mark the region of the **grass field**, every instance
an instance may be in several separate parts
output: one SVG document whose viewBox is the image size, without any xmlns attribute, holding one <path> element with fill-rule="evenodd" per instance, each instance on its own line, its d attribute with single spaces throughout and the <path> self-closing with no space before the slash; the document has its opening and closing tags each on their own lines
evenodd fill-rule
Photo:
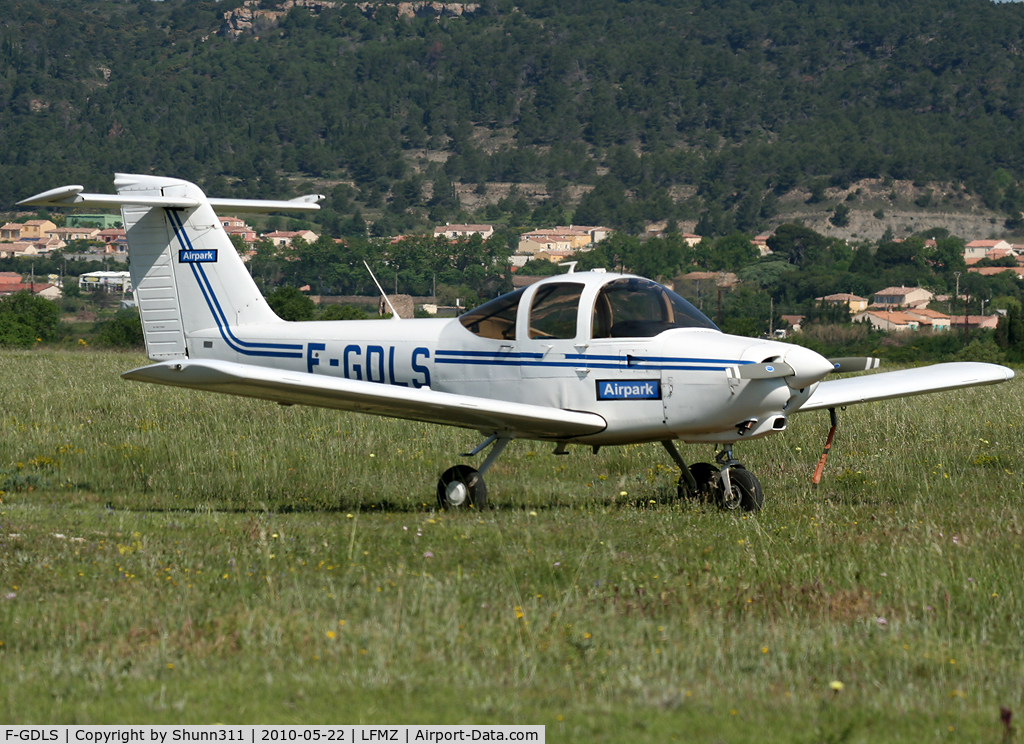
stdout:
<svg viewBox="0 0 1024 744">
<path fill-rule="evenodd" d="M 437 513 L 433 493 L 437 475 L 479 440 L 475 433 L 123 382 L 117 374 L 145 362 L 141 356 L 83 351 L 6 353 L 0 358 L 0 716 L 7 723 L 542 723 L 550 741 L 999 742 L 1014 738 L 1000 722 L 1000 706 L 1024 712 L 1024 528 L 1021 450 L 1024 433 L 1024 382 L 852 408 L 844 413 L 823 484 L 813 491 L 809 481 L 827 430 L 827 413 L 797 415 L 785 434 L 737 447 L 737 454 L 764 482 L 767 506 L 757 516 L 729 514 L 699 504 L 672 501 L 677 474 L 660 446 L 640 446 L 552 456 L 548 445 L 516 441 L 487 476 L 491 508 L 482 513 Z M 710 459 L 710 446 L 683 448 L 689 460 Z"/>
</svg>

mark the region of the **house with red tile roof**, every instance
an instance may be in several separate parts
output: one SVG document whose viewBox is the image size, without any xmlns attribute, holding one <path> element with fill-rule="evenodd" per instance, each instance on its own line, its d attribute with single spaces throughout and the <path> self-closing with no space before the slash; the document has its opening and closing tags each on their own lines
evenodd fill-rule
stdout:
<svg viewBox="0 0 1024 744">
<path fill-rule="evenodd" d="M 958 316 L 951 316 L 951 326 L 956 329 L 962 330 L 966 321 L 967 329 L 996 329 L 998 322 L 999 315 L 988 315 L 982 316 L 978 315 Z"/>
<path fill-rule="evenodd" d="M 990 251 L 997 249 L 1008 250 L 1012 250 L 1011 244 L 1004 240 L 976 240 L 968 242 L 965 246 L 963 255 L 965 262 L 971 259 L 979 259 L 987 257 Z"/>
<path fill-rule="evenodd" d="M 848 293 L 838 293 L 830 295 L 815 298 L 816 302 L 832 305 L 846 305 L 851 313 L 856 313 L 866 310 L 869 304 L 867 299 Z"/>
<path fill-rule="evenodd" d="M 1007 272 L 1015 274 L 1018 279 L 1024 277 L 1024 266 L 1010 267 L 997 267 L 969 267 L 967 272 L 976 273 L 985 276 L 992 276 Z"/>
<path fill-rule="evenodd" d="M 874 304 L 883 308 L 912 307 L 923 307 L 933 300 L 934 295 L 927 289 L 901 286 L 902 287 L 889 287 L 874 293 Z"/>
<path fill-rule="evenodd" d="M 905 315 L 918 319 L 921 328 L 927 328 L 934 331 L 946 331 L 950 329 L 951 321 L 950 316 L 943 313 L 925 308 L 920 308 L 916 309 L 910 309 L 903 311 Z"/>
<path fill-rule="evenodd" d="M 100 230 L 96 228 L 88 226 L 83 226 L 79 227 L 58 227 L 48 232 L 47 236 L 59 238 L 65 242 L 70 242 L 76 240 L 97 240 Z"/>
<path fill-rule="evenodd" d="M 275 231 L 263 234 L 260 238 L 271 241 L 275 245 L 279 247 L 291 247 L 291 243 L 297 239 L 301 239 L 308 243 L 314 242 L 319 239 L 319 236 L 310 230 L 302 230 L 298 231 Z"/>
<path fill-rule="evenodd" d="M 23 283 L 0 284 L 0 296 L 6 296 L 22 292 L 31 292 L 34 296 L 38 296 L 53 300 L 62 297 L 61 289 L 52 283 L 47 282 Z"/>
<path fill-rule="evenodd" d="M 7 241 L 16 240 L 20 238 L 23 227 L 21 223 L 6 223 L 0 227 L 0 241 Z"/>
<path fill-rule="evenodd" d="M 921 319 L 902 312 L 878 310 L 867 310 L 853 316 L 853 320 L 858 322 L 866 320 L 877 330 L 900 332 L 911 330 L 916 330 L 920 327 Z"/>
<path fill-rule="evenodd" d="M 791 329 L 795 332 L 799 332 L 801 329 L 801 325 L 806 316 L 802 315 L 781 315 L 780 317 L 790 325 Z"/>
<path fill-rule="evenodd" d="M 126 231 L 121 228 L 109 228 L 100 231 L 96 237 L 96 239 L 101 240 L 106 244 L 111 244 L 119 240 L 126 240 Z"/>
<path fill-rule="evenodd" d="M 258 242 L 258 236 L 254 229 L 246 225 L 241 226 L 229 226 L 224 228 L 225 232 L 230 236 L 235 235 L 239 235 L 246 244 L 252 244 Z"/>
<path fill-rule="evenodd" d="M 56 229 L 57 225 L 49 220 L 29 220 L 22 224 L 21 238 L 43 239 L 49 231 Z"/>
</svg>

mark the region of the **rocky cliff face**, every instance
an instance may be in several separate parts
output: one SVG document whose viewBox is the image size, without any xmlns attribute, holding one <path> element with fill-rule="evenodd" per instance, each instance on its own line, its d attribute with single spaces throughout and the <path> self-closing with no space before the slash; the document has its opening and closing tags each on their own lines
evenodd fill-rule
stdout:
<svg viewBox="0 0 1024 744">
<path fill-rule="evenodd" d="M 432 18 L 455 17 L 474 13 L 481 7 L 475 3 L 453 3 L 436 1 L 396 2 L 375 3 L 367 2 L 348 3 L 329 0 L 285 0 L 272 9 L 259 8 L 260 0 L 247 0 L 241 7 L 223 13 L 224 22 L 220 32 L 224 35 L 236 38 L 244 34 L 257 34 L 278 24 L 281 17 L 295 7 L 306 8 L 312 15 L 317 15 L 325 9 L 351 5 L 370 17 L 375 16 L 378 10 L 383 7 L 396 8 L 399 17 L 413 18 L 420 17 Z"/>
</svg>

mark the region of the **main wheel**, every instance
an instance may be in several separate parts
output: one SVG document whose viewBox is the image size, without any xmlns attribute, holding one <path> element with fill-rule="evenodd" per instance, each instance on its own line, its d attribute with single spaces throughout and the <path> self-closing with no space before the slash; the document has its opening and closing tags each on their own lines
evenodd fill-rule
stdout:
<svg viewBox="0 0 1024 744">
<path fill-rule="evenodd" d="M 728 468 L 729 481 L 730 489 L 726 492 L 724 475 L 725 469 L 716 474 L 714 481 L 714 492 L 719 505 L 722 509 L 729 510 L 741 509 L 750 512 L 755 512 L 761 509 L 764 498 L 762 487 L 758 479 L 741 465 L 735 465 Z"/>
<path fill-rule="evenodd" d="M 709 500 L 714 491 L 714 480 L 719 468 L 710 463 L 695 463 L 688 468 L 697 485 L 696 493 L 691 493 L 685 477 L 681 476 L 678 485 L 678 498 L 692 498 L 704 501 Z"/>
<path fill-rule="evenodd" d="M 445 510 L 452 508 L 470 508 L 483 509 L 486 503 L 486 486 L 482 475 L 475 469 L 467 465 L 457 465 L 450 468 L 443 473 L 437 484 L 437 497 L 439 506 Z"/>
</svg>

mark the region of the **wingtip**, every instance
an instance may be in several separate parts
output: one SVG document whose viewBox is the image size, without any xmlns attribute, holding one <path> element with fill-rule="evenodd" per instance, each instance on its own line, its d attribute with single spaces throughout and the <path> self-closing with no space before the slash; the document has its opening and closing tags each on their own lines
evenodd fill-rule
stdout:
<svg viewBox="0 0 1024 744">
<path fill-rule="evenodd" d="M 41 206 L 60 205 L 61 202 L 65 202 L 69 205 L 73 203 L 76 197 L 78 197 L 84 189 L 83 185 L 68 185 L 48 190 L 32 196 L 26 199 L 17 202 L 17 206 Z"/>
</svg>

